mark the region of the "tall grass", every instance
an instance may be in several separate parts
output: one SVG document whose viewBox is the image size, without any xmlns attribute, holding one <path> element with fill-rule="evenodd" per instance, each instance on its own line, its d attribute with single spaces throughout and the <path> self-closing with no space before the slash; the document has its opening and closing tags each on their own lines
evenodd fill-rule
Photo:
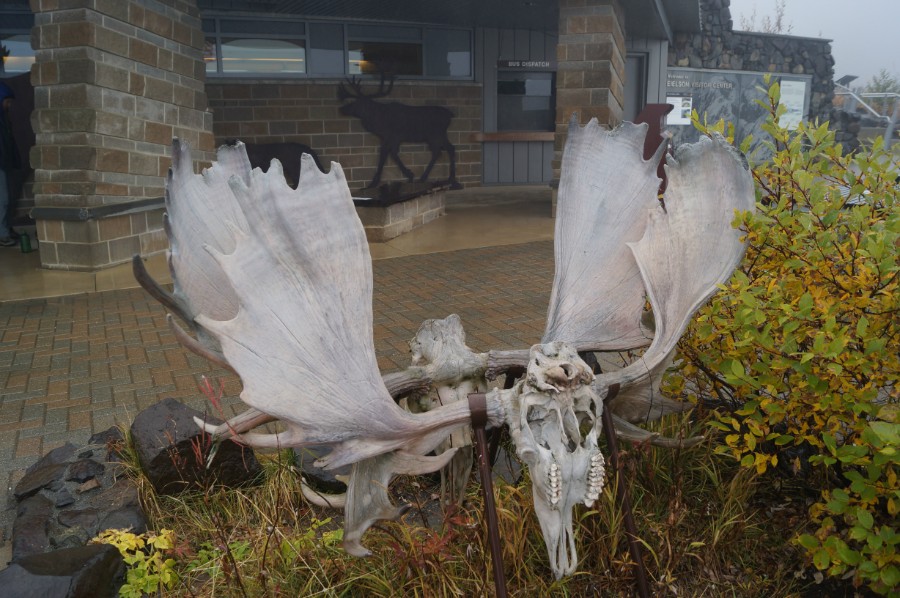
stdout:
<svg viewBox="0 0 900 598">
<path fill-rule="evenodd" d="M 209 488 L 205 492 L 161 497 L 137 476 L 142 499 L 153 528 L 173 528 L 179 543 L 173 551 L 181 578 L 173 596 L 410 596 L 437 597 L 493 595 L 490 554 L 484 548 L 482 500 L 474 479 L 463 506 L 439 512 L 439 484 L 434 478 L 399 479 L 391 490 L 414 503 L 401 522 L 382 522 L 367 533 L 365 543 L 374 553 L 363 560 L 345 555 L 340 546 L 340 513 L 309 505 L 299 492 L 299 475 L 290 450 L 263 457 L 265 480 L 258 486 L 237 489 Z M 622 476 L 612 476 L 593 509 L 579 508 L 575 515 L 580 563 L 577 574 L 556 582 L 553 577 L 534 510 L 527 470 L 518 484 L 496 481 L 495 492 L 505 569 L 510 596 L 634 596 L 634 567 L 627 546 L 621 510 L 615 500 L 615 484 L 628 482 L 653 592 L 658 595 L 699 596 L 786 596 L 800 592 L 799 555 L 787 540 L 795 533 L 789 509 L 767 509 L 766 483 L 712 452 L 709 442 L 681 451 L 623 443 Z M 665 434 L 692 424 L 687 418 L 668 421 L 657 428 Z"/>
</svg>

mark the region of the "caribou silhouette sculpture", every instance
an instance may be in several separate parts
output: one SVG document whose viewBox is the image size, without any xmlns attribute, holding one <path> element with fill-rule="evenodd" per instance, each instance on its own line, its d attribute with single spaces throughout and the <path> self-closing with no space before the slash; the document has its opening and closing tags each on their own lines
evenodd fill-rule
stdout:
<svg viewBox="0 0 900 598">
<path fill-rule="evenodd" d="M 361 82 L 355 76 L 339 86 L 338 97 L 344 104 L 339 108 L 342 115 L 359 118 L 364 129 L 378 137 L 381 142 L 377 169 L 367 188 L 376 187 L 380 182 L 386 159 L 390 155 L 409 182 L 414 181 L 414 173 L 404 165 L 398 154 L 402 143 L 426 143 L 431 153 L 431 159 L 419 180 L 426 181 L 442 151 L 446 151 L 450 162 L 449 181 L 451 188 L 462 188 L 456 178 L 455 149 L 447 136 L 453 114 L 448 108 L 437 106 L 413 106 L 397 102 L 378 102 L 374 100 L 390 95 L 395 80 L 391 77 L 386 86 L 385 77 L 382 73 L 377 93 L 363 93 Z"/>
<path fill-rule="evenodd" d="M 330 503 L 345 507 L 344 548 L 353 555 L 366 555 L 361 536 L 378 520 L 396 518 L 404 511 L 391 503 L 387 486 L 396 473 L 419 475 L 448 466 L 468 480 L 469 459 L 453 459 L 465 446 L 472 413 L 464 397 L 497 375 L 525 369 L 527 374 L 509 389 L 493 389 L 485 396 L 488 427 L 508 426 L 519 457 L 530 468 L 535 504 L 555 576 L 571 575 L 577 567 L 572 511 L 577 502 L 590 506 L 601 497 L 606 465 L 598 441 L 601 413 L 608 408 L 619 436 L 669 446 L 700 441 L 662 438 L 638 426 L 688 406 L 659 396 L 661 379 L 693 314 L 730 276 L 745 251 L 740 232 L 730 227 L 735 212 L 754 208 L 753 181 L 743 157 L 719 136 L 679 147 L 666 166 L 668 177 L 665 207 L 656 199 L 660 183 L 656 169 L 666 145 L 662 143 L 649 161 L 642 158 L 647 126 L 627 123 L 609 133 L 594 120 L 585 127 L 571 123 L 562 164 L 555 238 L 556 269 L 543 339 L 529 349 L 475 353 L 467 347 L 459 318 L 427 322 L 412 343 L 413 365 L 405 371 L 384 375 L 378 370 L 373 338 L 372 265 L 365 234 L 340 165 L 323 174 L 305 154 L 296 191 L 287 185 L 276 160 L 266 173 L 251 168 L 243 143 L 219 148 L 218 161 L 201 175 L 194 174 L 189 147 L 176 140 L 166 194 L 169 259 L 175 285 L 173 293 L 153 282 L 136 255 L 134 272 L 143 286 L 186 324 L 193 336 L 169 319 L 178 340 L 189 349 L 238 373 L 243 383 L 241 398 L 250 408 L 220 426 L 197 422 L 218 438 L 233 437 L 259 449 L 319 445 L 332 449 L 316 463 L 330 469 L 353 464 L 346 495 Z M 594 374 L 581 354 L 643 348 L 642 355 L 621 369 Z M 407 411 L 394 398 L 424 384 L 432 385 L 439 397 Z M 252 433 L 252 428 L 278 419 L 283 430 L 275 434 Z M 371 99 L 357 99 L 358 109 L 378 111 Z M 447 484 L 448 493 L 460 495 L 457 474 Z"/>
</svg>

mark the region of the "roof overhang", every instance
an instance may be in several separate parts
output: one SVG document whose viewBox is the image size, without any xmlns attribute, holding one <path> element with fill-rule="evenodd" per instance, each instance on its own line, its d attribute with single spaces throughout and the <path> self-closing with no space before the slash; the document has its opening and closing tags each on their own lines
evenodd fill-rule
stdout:
<svg viewBox="0 0 900 598">
<path fill-rule="evenodd" d="M 665 39 L 672 43 L 674 32 L 699 33 L 701 29 L 700 7 L 699 0 L 623 0 L 626 19 L 626 34 L 630 37 L 641 37 L 653 39 Z"/>
<path fill-rule="evenodd" d="M 288 14 L 314 18 L 352 19 L 431 24 L 455 27 L 487 27 L 528 29 L 540 31 L 556 31 L 558 27 L 558 0 L 455 0 L 448 2 L 429 0 L 197 0 L 201 12 L 233 12 Z"/>
<path fill-rule="evenodd" d="M 249 13 L 288 14 L 314 18 L 356 19 L 429 24 L 463 27 L 494 27 L 554 32 L 558 30 L 558 0 L 455 0 L 448 2 L 417 0 L 197 0 L 201 12 L 228 12 L 237 11 Z M 626 33 L 629 37 L 640 37 L 672 40 L 674 32 L 700 32 L 700 11 L 699 0 L 621 0 L 625 11 Z"/>
</svg>

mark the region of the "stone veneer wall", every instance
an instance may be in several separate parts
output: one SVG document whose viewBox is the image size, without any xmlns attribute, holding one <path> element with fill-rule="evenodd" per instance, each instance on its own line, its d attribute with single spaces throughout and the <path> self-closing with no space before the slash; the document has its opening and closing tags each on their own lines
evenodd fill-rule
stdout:
<svg viewBox="0 0 900 598">
<path fill-rule="evenodd" d="M 42 264 L 50 269 L 95 270 L 129 260 L 133 254 L 147 255 L 165 250 L 167 243 L 162 227 L 162 197 L 173 135 L 186 140 L 201 152 L 213 149 L 212 115 L 207 112 L 202 54 L 204 41 L 195 0 L 30 0 L 36 18 L 31 40 L 37 54 L 31 77 L 35 90 L 35 109 L 32 119 L 37 139 L 30 156 L 35 172 L 35 209 Z"/>
<path fill-rule="evenodd" d="M 682 67 L 799 74 L 813 75 L 809 117 L 826 121 L 830 116 L 833 94 L 833 69 L 834 61 L 831 53 L 830 40 L 750 32 L 733 31 L 733 25 L 730 13 L 730 0 L 701 0 L 702 34 L 676 33 L 674 43 L 669 46 L 668 65 Z"/>
<path fill-rule="evenodd" d="M 614 125 L 621 121 L 624 101 L 625 38 L 624 33 L 624 14 L 618 0 L 559 0 L 559 35 L 557 49 L 558 68 L 557 73 L 556 124 L 553 165 L 555 179 L 559 178 L 560 162 L 567 135 L 569 120 L 577 112 L 581 125 L 596 117 L 602 125 Z"/>
<path fill-rule="evenodd" d="M 308 145 L 318 154 L 326 169 L 331 161 L 340 162 L 350 187 L 354 192 L 367 186 L 377 167 L 379 143 L 378 138 L 364 130 L 359 119 L 339 114 L 338 81 L 225 81 L 217 80 L 208 83 L 206 88 L 214 118 L 214 133 L 218 145 L 231 137 L 250 143 L 298 142 Z M 449 140 L 455 145 L 458 181 L 467 186 L 479 185 L 481 181 L 481 144 L 471 140 L 472 134 L 482 132 L 481 107 L 482 85 L 468 82 L 425 82 L 397 81 L 388 97 L 377 101 L 384 102 L 394 101 L 412 105 L 438 105 L 448 107 L 454 114 L 449 131 Z M 432 157 L 425 144 L 402 144 L 400 154 L 403 163 L 419 177 Z M 446 180 L 449 175 L 449 161 L 443 152 L 428 178 L 433 181 Z M 392 159 L 388 158 L 382 176 L 382 182 L 405 180 Z M 376 84 L 364 85 L 364 90 L 375 92 Z"/>
</svg>

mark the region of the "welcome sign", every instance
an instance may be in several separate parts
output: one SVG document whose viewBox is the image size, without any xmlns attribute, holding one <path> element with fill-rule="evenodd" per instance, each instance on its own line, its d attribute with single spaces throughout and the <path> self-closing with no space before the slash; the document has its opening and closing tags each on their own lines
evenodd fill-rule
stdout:
<svg viewBox="0 0 900 598">
<path fill-rule="evenodd" d="M 696 110 L 703 122 L 714 123 L 722 119 L 735 124 L 735 138 L 738 143 L 751 133 L 755 140 L 753 147 L 757 147 L 762 136 L 761 125 L 767 117 L 767 112 L 756 100 L 767 101 L 767 90 L 763 72 L 669 68 L 667 73 L 666 92 L 666 101 L 675 107 L 667 118 L 666 125 L 677 143 L 693 142 L 699 138 L 699 133 L 691 125 L 691 113 Z M 788 109 L 781 119 L 782 124 L 791 130 L 808 117 L 813 76 L 782 73 L 771 73 L 771 81 L 781 83 L 781 103 Z"/>
</svg>

